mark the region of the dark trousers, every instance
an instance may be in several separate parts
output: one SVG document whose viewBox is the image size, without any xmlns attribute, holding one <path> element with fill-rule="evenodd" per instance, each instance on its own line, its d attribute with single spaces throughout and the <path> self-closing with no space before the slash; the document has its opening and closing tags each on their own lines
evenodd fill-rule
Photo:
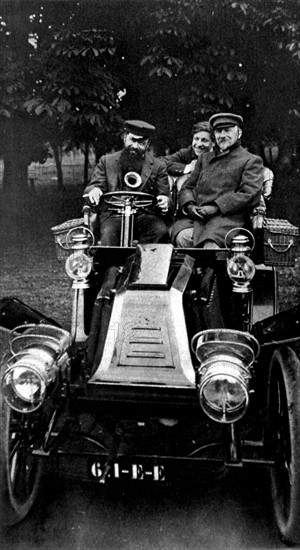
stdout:
<svg viewBox="0 0 300 550">
<path fill-rule="evenodd" d="M 134 229 L 133 236 L 138 242 L 143 244 L 148 243 L 157 243 L 159 242 L 164 243 L 169 242 L 169 236 L 168 229 L 164 221 L 154 214 L 140 213 L 135 216 L 134 223 Z M 121 222 L 121 217 L 112 216 L 100 223 L 101 245 L 104 246 L 120 246 Z"/>
</svg>

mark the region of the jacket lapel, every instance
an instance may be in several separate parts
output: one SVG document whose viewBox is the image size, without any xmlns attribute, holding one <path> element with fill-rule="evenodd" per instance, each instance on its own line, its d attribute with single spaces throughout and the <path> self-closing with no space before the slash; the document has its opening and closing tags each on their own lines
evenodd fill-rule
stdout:
<svg viewBox="0 0 300 550">
<path fill-rule="evenodd" d="M 114 191 L 118 189 L 122 189 L 123 185 L 122 170 L 121 172 L 120 159 L 121 151 L 119 151 L 111 158 L 108 166 L 107 166 L 109 186 L 109 191 Z"/>
<path fill-rule="evenodd" d="M 152 167 L 153 161 L 150 155 L 146 153 L 145 157 L 145 161 L 143 164 L 141 175 L 142 180 L 142 184 L 141 188 L 144 188 L 152 172 Z"/>
</svg>

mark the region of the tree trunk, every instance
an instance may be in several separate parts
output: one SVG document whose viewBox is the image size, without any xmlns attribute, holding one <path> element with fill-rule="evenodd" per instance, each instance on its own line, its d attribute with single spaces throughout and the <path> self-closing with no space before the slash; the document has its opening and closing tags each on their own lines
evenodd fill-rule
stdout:
<svg viewBox="0 0 300 550">
<path fill-rule="evenodd" d="M 5 143 L 3 150 L 4 171 L 3 176 L 3 189 L 6 196 L 10 195 L 13 200 L 21 205 L 29 195 L 28 178 L 28 163 L 31 149 L 30 130 L 31 126 L 28 126 L 26 119 L 17 115 L 6 121 L 4 129 Z"/>
<path fill-rule="evenodd" d="M 51 148 L 52 146 L 56 166 L 57 174 L 57 186 L 59 190 L 63 190 L 64 188 L 63 176 L 62 165 L 62 157 L 61 148 L 56 144 L 51 143 Z"/>
<path fill-rule="evenodd" d="M 14 150 L 12 148 L 6 151 L 3 156 L 4 163 L 3 184 L 3 188 L 5 192 L 14 191 L 21 193 L 22 195 L 28 191 L 27 182 L 27 171 L 28 173 L 27 157 L 23 158 L 15 154 Z"/>
<path fill-rule="evenodd" d="M 89 143 L 87 142 L 85 143 L 84 158 L 84 185 L 85 187 L 88 183 L 89 177 L 88 171 L 89 165 Z"/>
</svg>

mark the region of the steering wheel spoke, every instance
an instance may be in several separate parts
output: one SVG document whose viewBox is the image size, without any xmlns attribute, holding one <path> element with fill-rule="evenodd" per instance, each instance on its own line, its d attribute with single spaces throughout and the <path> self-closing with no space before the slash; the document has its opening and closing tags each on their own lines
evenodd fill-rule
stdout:
<svg viewBox="0 0 300 550">
<path fill-rule="evenodd" d="M 104 194 L 103 198 L 105 203 L 115 208 L 124 208 L 127 206 L 131 206 L 135 210 L 148 207 L 154 204 L 155 198 L 152 194 L 147 193 L 138 191 L 116 191 L 110 192 Z"/>
</svg>

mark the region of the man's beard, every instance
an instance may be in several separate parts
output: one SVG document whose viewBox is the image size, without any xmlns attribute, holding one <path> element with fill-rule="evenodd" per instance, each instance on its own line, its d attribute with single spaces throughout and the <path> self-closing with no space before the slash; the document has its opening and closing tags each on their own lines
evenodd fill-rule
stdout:
<svg viewBox="0 0 300 550">
<path fill-rule="evenodd" d="M 220 151 L 224 152 L 228 150 L 234 143 L 233 143 L 225 138 L 225 139 L 220 140 L 217 144 L 218 147 Z"/>
<path fill-rule="evenodd" d="M 133 171 L 141 174 L 143 163 L 144 152 L 133 151 L 128 148 L 124 148 L 121 153 L 120 159 L 120 163 L 122 171 L 123 176 L 128 172 Z"/>
</svg>

